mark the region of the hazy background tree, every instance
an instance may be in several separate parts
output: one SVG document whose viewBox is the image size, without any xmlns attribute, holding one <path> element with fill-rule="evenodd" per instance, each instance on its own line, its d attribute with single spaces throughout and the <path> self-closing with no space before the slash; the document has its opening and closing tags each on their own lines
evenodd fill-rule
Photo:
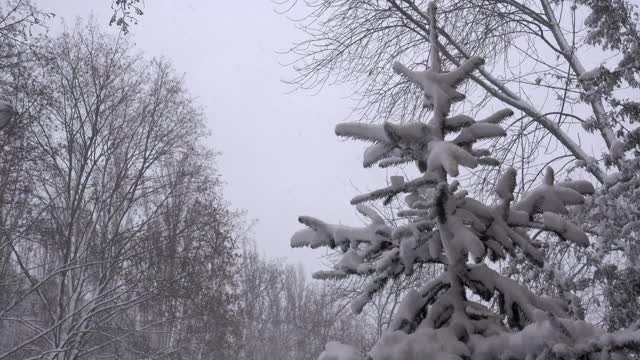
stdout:
<svg viewBox="0 0 640 360">
<path fill-rule="evenodd" d="M 332 340 L 349 339 L 354 344 L 363 348 L 370 347 L 376 340 L 376 334 L 368 327 L 369 321 L 363 316 L 356 316 L 348 310 L 348 298 L 333 284 L 314 282 L 309 282 L 302 266 L 293 266 L 279 260 L 269 260 L 261 257 L 256 251 L 254 245 L 246 243 L 241 257 L 239 278 L 242 343 L 239 359 L 257 360 L 262 359 L 317 359 L 324 348 L 325 343 Z"/>
</svg>

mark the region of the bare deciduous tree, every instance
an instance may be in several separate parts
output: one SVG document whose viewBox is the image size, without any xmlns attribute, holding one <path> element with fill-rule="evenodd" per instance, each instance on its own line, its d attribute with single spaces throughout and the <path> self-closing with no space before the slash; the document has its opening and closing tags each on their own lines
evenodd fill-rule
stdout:
<svg viewBox="0 0 640 360">
<path fill-rule="evenodd" d="M 295 267 L 279 261 L 272 261 L 261 258 L 252 246 L 246 243 L 241 259 L 239 277 L 240 314 L 242 321 L 242 332 L 240 352 L 236 358 L 249 360 L 270 359 L 312 360 L 317 358 L 327 341 L 347 338 L 364 348 L 371 346 L 376 337 L 359 320 L 365 319 L 349 313 L 343 293 L 335 286 L 307 282 L 302 266 Z"/>
<path fill-rule="evenodd" d="M 16 196 L 26 192 L 27 198 L 14 203 L 27 205 L 16 214 L 18 224 L 5 231 L 3 268 L 11 274 L 0 282 L 5 298 L 0 309 L 1 337 L 7 340 L 0 349 L 0 358 L 79 359 L 101 354 L 111 354 L 120 358 L 161 357 L 187 352 L 208 356 L 224 348 L 219 342 L 229 341 L 224 335 L 215 339 L 201 331 L 206 324 L 229 317 L 225 312 L 230 301 L 231 268 L 234 263 L 232 229 L 233 214 L 226 211 L 217 194 L 218 182 L 211 170 L 211 153 L 199 147 L 204 134 L 203 115 L 189 96 L 181 79 L 165 60 L 148 60 L 136 54 L 124 39 L 106 36 L 89 22 L 55 38 L 42 38 L 34 47 L 38 60 L 25 77 L 31 79 L 22 96 L 36 99 L 26 115 L 29 120 L 21 133 L 29 149 L 28 158 L 15 160 L 29 169 L 20 173 L 25 191 L 11 191 Z M 12 178 L 4 179 L 3 186 L 12 186 Z M 205 317 L 196 322 L 195 313 Z"/>
</svg>

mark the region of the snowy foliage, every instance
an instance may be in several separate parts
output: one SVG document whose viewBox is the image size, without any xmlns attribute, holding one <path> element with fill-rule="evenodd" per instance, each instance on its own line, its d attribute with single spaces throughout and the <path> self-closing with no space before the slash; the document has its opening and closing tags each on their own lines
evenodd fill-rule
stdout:
<svg viewBox="0 0 640 360">
<path fill-rule="evenodd" d="M 351 346 L 339 343 L 340 342 L 331 341 L 326 344 L 325 350 L 320 355 L 319 360 L 358 360 L 362 358 L 362 356 L 359 351 Z"/>
<path fill-rule="evenodd" d="M 516 182 L 516 169 L 505 169 L 495 186 L 496 201 L 489 206 L 471 197 L 454 178 L 460 174 L 460 168 L 471 168 L 490 163 L 490 152 L 475 147 L 480 141 L 506 135 L 499 122 L 513 114 L 509 109 L 502 110 L 483 120 L 477 121 L 466 115 L 449 116 L 451 104 L 465 97 L 454 89 L 484 62 L 474 56 L 447 74 L 441 71 L 436 35 L 435 6 L 431 3 L 429 16 L 431 46 L 430 67 L 425 71 L 414 71 L 396 62 L 393 69 L 421 87 L 426 105 L 434 109 L 429 123 L 417 123 L 370 125 L 349 123 L 336 126 L 336 135 L 372 143 L 365 151 L 364 166 L 389 166 L 415 161 L 421 176 L 408 182 L 394 177 L 390 186 L 354 198 L 351 203 L 371 220 L 367 226 L 355 228 L 328 224 L 305 215 L 298 220 L 309 227 L 295 234 L 290 244 L 295 247 L 303 246 L 339 248 L 342 254 L 332 271 L 318 273 L 317 278 L 339 278 L 351 275 L 366 276 L 368 281 L 352 304 L 352 310 L 359 313 L 385 284 L 427 263 L 440 264 L 445 270 L 440 277 L 423 287 L 407 293 L 387 331 L 367 355 L 374 360 L 453 359 L 526 359 L 607 357 L 622 358 L 618 350 L 640 342 L 640 333 L 632 330 L 609 334 L 576 317 L 575 297 L 566 292 L 554 298 L 538 296 L 522 284 L 495 271 L 488 263 L 507 258 L 525 260 L 545 271 L 555 271 L 546 261 L 540 243 L 531 235 L 530 228 L 552 234 L 579 247 L 589 247 L 590 242 L 583 228 L 567 217 L 573 206 L 585 204 L 594 191 L 593 185 L 584 181 L 556 182 L 553 169 L 547 168 L 542 184 L 517 199 L 514 193 Z M 390 227 L 374 210 L 362 203 L 383 199 L 385 204 L 402 193 L 407 207 L 397 214 L 406 220 L 399 227 Z M 320 359 L 356 359 L 353 349 L 332 342 Z"/>
</svg>

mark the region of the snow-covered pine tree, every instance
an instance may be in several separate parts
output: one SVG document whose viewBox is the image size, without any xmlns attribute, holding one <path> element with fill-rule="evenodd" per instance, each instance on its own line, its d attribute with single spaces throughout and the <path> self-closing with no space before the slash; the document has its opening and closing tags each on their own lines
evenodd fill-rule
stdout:
<svg viewBox="0 0 640 360">
<path fill-rule="evenodd" d="M 546 271 L 555 271 L 546 264 L 538 242 L 528 234 L 530 230 L 549 232 L 578 246 L 589 247 L 589 238 L 579 226 L 566 219 L 567 206 L 583 204 L 585 195 L 594 193 L 594 187 L 586 181 L 556 182 L 553 170 L 548 167 L 542 185 L 515 201 L 516 170 L 510 168 L 503 172 L 495 188 L 496 202 L 490 206 L 472 198 L 454 178 L 458 176 L 460 166 L 474 168 L 479 165 L 498 165 L 488 150 L 475 147 L 480 140 L 506 135 L 499 122 L 513 114 L 510 109 L 501 110 L 485 119 L 476 120 L 464 115 L 448 116 L 452 103 L 463 100 L 464 96 L 455 88 L 483 63 L 482 58 L 472 57 L 451 72 L 442 72 L 439 55 L 434 4 L 429 5 L 431 51 L 430 66 L 426 71 L 413 71 L 396 62 L 394 70 L 419 86 L 424 94 L 424 106 L 432 108 L 432 117 L 428 123 L 417 123 L 372 125 L 357 123 L 344 123 L 336 127 L 336 135 L 373 143 L 364 152 L 364 167 L 376 164 L 383 167 L 415 162 L 422 175 L 406 183 L 403 177 L 392 177 L 388 187 L 355 197 L 351 202 L 371 223 L 362 228 L 328 224 L 312 217 L 301 216 L 298 221 L 309 227 L 295 233 L 290 242 L 293 247 L 322 247 L 338 248 L 343 252 L 333 270 L 314 273 L 315 278 L 342 278 L 353 275 L 368 277 L 369 281 L 351 305 L 353 311 L 360 312 L 374 294 L 395 278 L 408 274 L 424 263 L 440 264 L 443 270 L 440 276 L 423 287 L 407 293 L 387 331 L 367 356 L 373 360 L 464 359 L 593 359 L 624 358 L 624 349 L 640 347 L 640 334 L 635 327 L 614 333 L 606 333 L 581 319 L 578 299 L 567 292 L 558 298 L 539 297 L 528 290 L 526 286 L 502 275 L 493 269 L 487 261 L 498 261 L 508 256 L 535 264 Z M 402 226 L 392 227 L 375 211 L 363 203 L 384 199 L 385 205 L 402 193 L 407 207 L 398 214 L 407 220 Z M 320 360 L 354 360 L 366 358 L 357 349 L 332 341 L 320 356 Z"/>
</svg>

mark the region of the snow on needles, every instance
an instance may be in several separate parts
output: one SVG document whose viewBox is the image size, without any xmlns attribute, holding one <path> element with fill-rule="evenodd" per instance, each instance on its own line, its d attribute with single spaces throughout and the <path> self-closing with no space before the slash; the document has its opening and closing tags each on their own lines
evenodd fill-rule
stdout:
<svg viewBox="0 0 640 360">
<path fill-rule="evenodd" d="M 451 104 L 465 98 L 455 88 L 484 63 L 481 58 L 471 57 L 449 72 L 442 72 L 438 48 L 435 6 L 431 3 L 429 16 L 431 51 L 429 68 L 422 71 L 412 70 L 398 62 L 393 65 L 394 71 L 418 85 L 424 93 L 424 104 L 434 110 L 428 123 L 415 122 L 400 124 L 388 122 L 378 125 L 354 123 L 339 124 L 335 130 L 338 136 L 371 143 L 364 153 L 363 167 L 377 165 L 385 167 L 414 162 L 421 173 L 416 179 L 407 180 L 402 176 L 391 176 L 389 186 L 354 197 L 351 201 L 366 218 L 366 224 L 357 227 L 329 224 L 309 216 L 299 216 L 299 222 L 308 227 L 295 233 L 291 240 L 291 246 L 328 247 L 336 250 L 340 256 L 331 270 L 314 273 L 315 278 L 340 279 L 350 276 L 362 276 L 366 281 L 351 304 L 352 311 L 359 313 L 386 284 L 401 276 L 411 275 L 416 268 L 429 264 L 438 264 L 443 273 L 422 288 L 407 291 L 387 330 L 367 355 L 374 360 L 421 360 L 426 358 L 439 360 L 544 359 L 548 357 L 567 359 L 595 355 L 616 359 L 621 356 L 617 350 L 640 342 L 640 332 L 631 331 L 608 334 L 576 317 L 575 296 L 563 291 L 558 297 L 539 296 L 520 283 L 492 269 L 486 263 L 508 258 L 524 259 L 561 279 L 562 275 L 546 262 L 540 241 L 530 238 L 531 229 L 551 233 L 580 247 L 589 247 L 590 241 L 584 230 L 567 217 L 570 207 L 585 204 L 585 197 L 594 194 L 594 187 L 587 181 L 557 182 L 552 168 L 547 168 L 541 184 L 518 199 L 516 195 L 517 173 L 514 168 L 503 168 L 494 188 L 495 196 L 490 206 L 470 196 L 454 178 L 460 174 L 460 168 L 502 165 L 499 161 L 490 157 L 491 150 L 476 147 L 480 141 L 507 135 L 500 123 L 514 113 L 509 109 L 503 109 L 479 121 L 467 115 L 449 115 Z M 356 360 L 366 358 L 358 349 L 336 342 L 329 342 L 319 360 Z M 380 200 L 384 206 L 402 193 L 405 207 L 396 213 L 399 220 L 390 224 L 373 208 L 364 204 Z M 611 158 L 623 156 L 625 148 L 617 144 L 611 148 Z M 620 179 L 616 177 L 608 181 L 613 185 Z"/>
</svg>

